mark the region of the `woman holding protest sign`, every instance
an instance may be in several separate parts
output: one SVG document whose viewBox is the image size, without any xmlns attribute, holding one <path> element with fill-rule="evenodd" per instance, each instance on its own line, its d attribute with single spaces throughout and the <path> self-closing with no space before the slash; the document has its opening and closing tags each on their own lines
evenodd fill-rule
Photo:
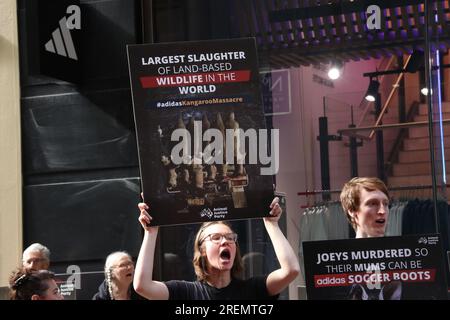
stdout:
<svg viewBox="0 0 450 320">
<path fill-rule="evenodd" d="M 193 260 L 197 281 L 191 281 L 172 280 L 165 282 L 156 281 L 152 280 L 155 245 L 158 231 L 158 227 L 150 227 L 152 217 L 148 214 L 149 206 L 144 203 L 139 203 L 140 214 L 139 221 L 144 229 L 145 234 L 137 262 L 133 285 L 137 292 L 148 299 L 198 300 L 235 299 L 267 299 L 274 298 L 292 282 L 299 273 L 299 264 L 294 252 L 278 225 L 282 210 L 278 203 L 279 199 L 275 198 L 270 206 L 271 217 L 264 218 L 265 227 L 270 237 L 280 264 L 280 268 L 263 277 L 255 277 L 245 280 L 240 280 L 239 275 L 242 270 L 242 262 L 237 241 L 237 235 L 228 223 L 221 221 L 215 221 L 203 223 L 196 235 L 194 246 L 194 256 Z"/>
</svg>

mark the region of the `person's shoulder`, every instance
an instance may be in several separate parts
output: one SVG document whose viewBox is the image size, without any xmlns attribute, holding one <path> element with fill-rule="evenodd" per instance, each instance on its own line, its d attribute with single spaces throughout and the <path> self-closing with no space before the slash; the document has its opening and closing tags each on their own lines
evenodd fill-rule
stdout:
<svg viewBox="0 0 450 320">
<path fill-rule="evenodd" d="M 264 275 L 260 275 L 244 279 L 233 278 L 233 283 L 232 290 L 238 290 L 241 299 L 247 300 L 248 299 L 257 300 L 264 299 L 262 300 L 274 299 L 278 299 L 279 295 L 270 296 L 267 291 L 267 280 L 268 274 Z"/>
<path fill-rule="evenodd" d="M 260 275 L 247 278 L 248 279 L 234 278 L 232 280 L 232 287 L 243 288 L 243 287 L 264 288 L 266 285 L 268 274 L 266 275 Z"/>
<path fill-rule="evenodd" d="M 138 294 L 134 289 L 133 285 L 131 283 L 131 292 L 130 299 L 133 300 L 147 300 L 146 298 Z"/>
<path fill-rule="evenodd" d="M 98 290 L 98 292 L 93 296 L 92 300 L 111 300 L 108 290 L 106 282 L 106 280 L 105 280 L 99 285 Z"/>
<path fill-rule="evenodd" d="M 199 281 L 195 281 L 179 280 L 169 280 L 164 282 L 164 285 L 165 283 L 167 287 L 196 287 L 203 286 L 203 283 Z"/>
<path fill-rule="evenodd" d="M 269 275 L 270 274 L 266 274 L 262 275 L 258 275 L 250 277 L 246 279 L 239 279 L 235 278 L 232 280 L 238 282 L 243 283 L 253 283 L 266 282 L 267 278 Z"/>
<path fill-rule="evenodd" d="M 169 300 L 186 300 L 199 299 L 196 293 L 205 291 L 205 286 L 201 282 L 197 281 L 175 280 L 170 280 L 165 282 L 164 282 L 168 289 L 169 293 Z"/>
</svg>

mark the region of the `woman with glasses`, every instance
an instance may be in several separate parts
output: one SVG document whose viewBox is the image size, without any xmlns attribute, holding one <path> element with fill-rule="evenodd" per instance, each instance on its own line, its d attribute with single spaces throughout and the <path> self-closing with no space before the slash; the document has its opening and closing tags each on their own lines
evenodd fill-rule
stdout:
<svg viewBox="0 0 450 320">
<path fill-rule="evenodd" d="M 104 267 L 105 279 L 99 287 L 98 292 L 94 295 L 93 300 L 131 300 L 142 299 L 134 290 L 132 284 L 134 272 L 134 264 L 131 257 L 127 252 L 121 251 L 117 251 L 108 255 Z"/>
<path fill-rule="evenodd" d="M 54 279 L 54 273 L 47 270 L 38 270 L 38 271 L 22 268 L 15 271 L 11 276 L 9 280 L 10 290 L 10 300 L 63 300 L 64 298 L 61 294 L 59 289 Z"/>
<path fill-rule="evenodd" d="M 263 218 L 266 229 L 270 237 L 280 264 L 280 268 L 263 277 L 255 277 L 245 280 L 239 278 L 242 268 L 242 262 L 237 241 L 239 237 L 233 231 L 228 223 L 221 221 L 203 223 L 195 237 L 193 262 L 198 281 L 171 280 L 164 283 L 152 280 L 155 246 L 158 228 L 149 226 L 152 219 L 147 211 L 149 207 L 144 203 L 139 204 L 140 213 L 139 220 L 145 232 L 143 241 L 137 262 L 134 280 L 134 286 L 137 292 L 148 299 L 165 300 L 163 299 L 184 300 L 265 299 L 275 298 L 295 279 L 299 272 L 299 264 L 294 252 L 278 225 L 282 210 L 278 203 L 279 199 L 275 198 L 270 206 L 271 217 Z"/>
</svg>

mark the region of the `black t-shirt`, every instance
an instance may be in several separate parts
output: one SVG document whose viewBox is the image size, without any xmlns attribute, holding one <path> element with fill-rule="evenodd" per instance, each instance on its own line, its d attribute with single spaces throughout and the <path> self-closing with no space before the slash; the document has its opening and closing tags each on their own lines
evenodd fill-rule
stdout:
<svg viewBox="0 0 450 320">
<path fill-rule="evenodd" d="M 112 300 L 109 293 L 106 281 L 105 279 L 100 286 L 99 285 L 98 292 L 93 296 L 92 300 Z M 144 300 L 145 298 L 136 293 L 132 285 L 129 286 L 131 286 L 130 291 L 131 289 L 131 293 L 130 300 Z"/>
<path fill-rule="evenodd" d="M 211 286 L 204 282 L 196 281 L 192 282 L 179 280 L 173 280 L 165 282 L 166 285 L 169 291 L 169 300 L 252 300 L 277 299 L 279 295 L 271 296 L 270 297 L 267 291 L 266 283 L 267 275 L 250 278 L 246 280 L 233 279 L 228 286 L 220 289 Z"/>
</svg>

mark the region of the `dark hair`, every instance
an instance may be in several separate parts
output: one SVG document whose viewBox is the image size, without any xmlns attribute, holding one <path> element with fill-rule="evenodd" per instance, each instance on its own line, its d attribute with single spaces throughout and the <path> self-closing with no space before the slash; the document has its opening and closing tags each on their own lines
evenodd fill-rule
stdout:
<svg viewBox="0 0 450 320">
<path fill-rule="evenodd" d="M 198 281 L 206 280 L 209 275 L 207 269 L 206 258 L 202 255 L 201 248 L 202 244 L 201 242 L 204 230 L 210 226 L 217 224 L 221 224 L 226 225 L 229 229 L 233 231 L 230 224 L 224 221 L 212 221 L 203 223 L 200 228 L 196 235 L 194 245 L 194 251 L 193 264 Z M 233 265 L 231 271 L 231 276 L 234 278 L 240 278 L 243 270 L 243 266 L 242 259 L 238 243 L 236 241 L 236 254 Z"/>
<path fill-rule="evenodd" d="M 54 273 L 47 270 L 41 270 L 37 271 L 25 270 L 24 268 L 20 268 L 13 272 L 9 279 L 10 293 L 10 300 L 31 300 L 33 295 L 37 295 L 42 296 L 49 287 L 46 280 L 54 279 Z"/>
</svg>

